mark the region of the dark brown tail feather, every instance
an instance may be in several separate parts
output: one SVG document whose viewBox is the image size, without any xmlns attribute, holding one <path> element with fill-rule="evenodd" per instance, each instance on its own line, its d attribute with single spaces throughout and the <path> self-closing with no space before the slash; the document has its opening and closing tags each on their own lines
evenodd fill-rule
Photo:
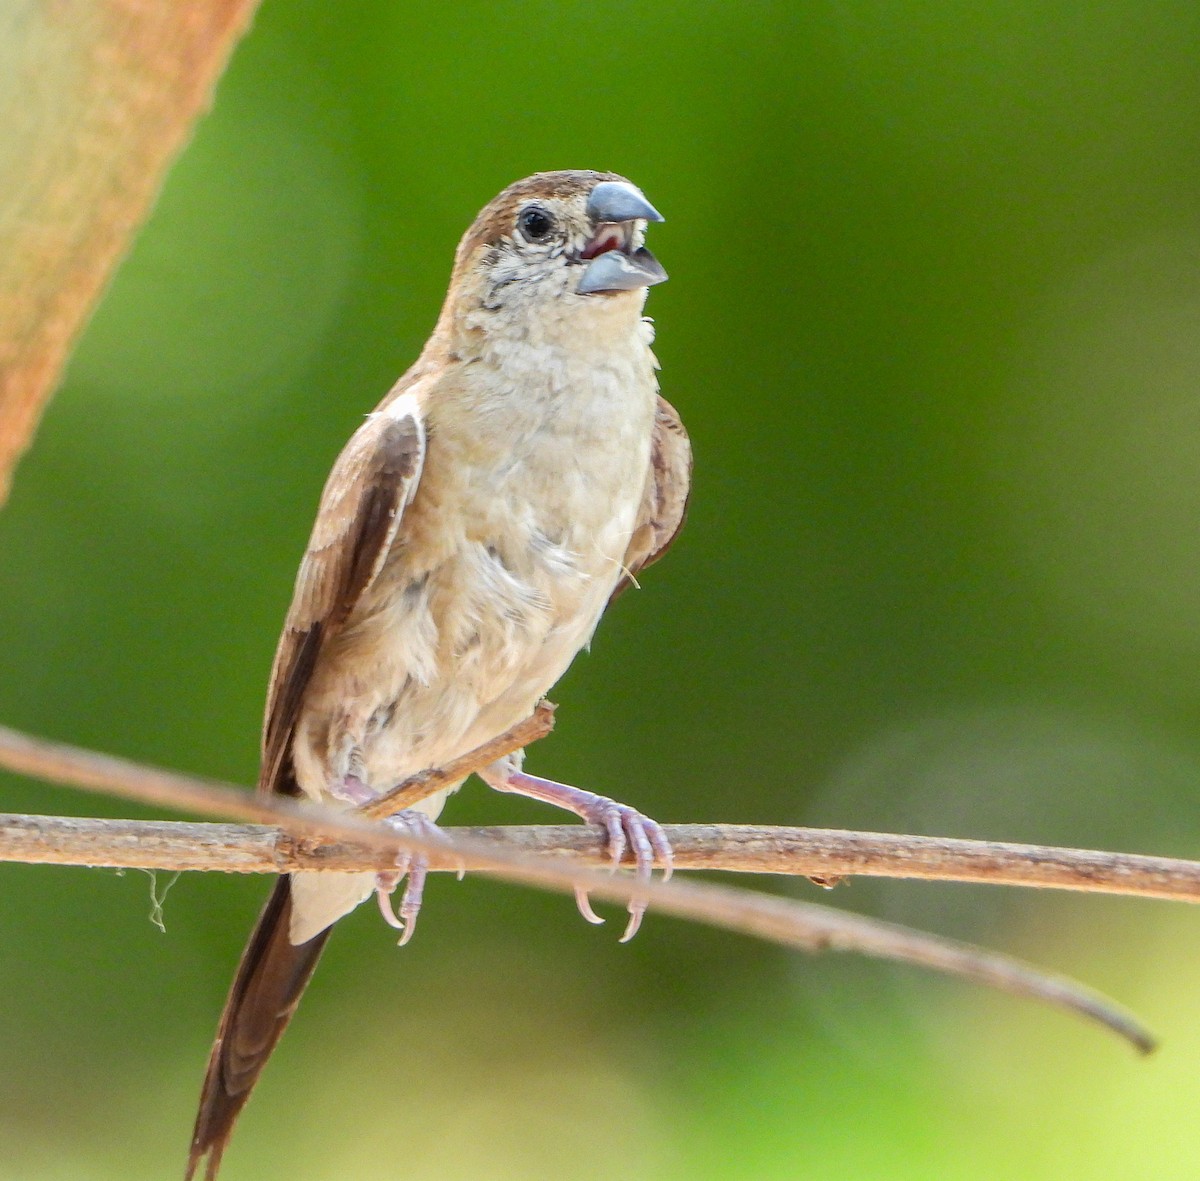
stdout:
<svg viewBox="0 0 1200 1181">
<path fill-rule="evenodd" d="M 201 1160 L 207 1155 L 205 1181 L 213 1181 L 237 1117 L 291 1017 L 319 959 L 331 930 L 327 929 L 303 945 L 295 946 L 287 941 L 291 909 L 290 878 L 281 877 L 270 896 L 247 945 L 225 1005 L 205 1075 L 185 1179 L 190 1181 Z"/>
</svg>

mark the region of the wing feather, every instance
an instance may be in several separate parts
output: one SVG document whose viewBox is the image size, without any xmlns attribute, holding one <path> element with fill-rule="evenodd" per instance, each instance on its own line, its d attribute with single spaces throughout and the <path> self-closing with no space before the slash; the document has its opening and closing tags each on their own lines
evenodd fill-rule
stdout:
<svg viewBox="0 0 1200 1181">
<path fill-rule="evenodd" d="M 650 469 L 637 522 L 624 558 L 625 575 L 614 590 L 613 599 L 634 582 L 636 574 L 652 564 L 665 554 L 683 527 L 691 489 L 692 451 L 688 435 L 676 410 L 659 394 L 657 401 L 652 440 Z"/>
<path fill-rule="evenodd" d="M 325 486 L 309 544 L 298 573 L 294 594 L 275 657 L 266 706 L 259 791 L 296 794 L 288 759 L 290 741 L 305 693 L 325 641 L 337 631 L 381 570 L 419 480 L 425 449 L 425 431 L 414 401 L 403 415 L 385 410 L 372 415 L 350 440 L 336 462 Z"/>
</svg>

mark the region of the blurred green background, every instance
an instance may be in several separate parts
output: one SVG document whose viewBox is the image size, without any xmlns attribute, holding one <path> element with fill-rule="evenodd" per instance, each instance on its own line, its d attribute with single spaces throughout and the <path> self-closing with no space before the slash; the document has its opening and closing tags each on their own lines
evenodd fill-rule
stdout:
<svg viewBox="0 0 1200 1181">
<path fill-rule="evenodd" d="M 503 185 L 538 168 L 610 167 L 632 177 L 669 218 L 651 242 L 673 280 L 652 293 L 664 390 L 688 422 L 698 459 L 691 522 L 671 556 L 620 602 L 558 690 L 559 731 L 530 757 L 531 769 L 615 795 L 664 820 L 798 822 L 1200 855 L 1200 6 L 1189 2 L 592 4 L 339 5 L 269 0 L 87 333 L 0 519 L 0 720 L 39 733 L 209 775 L 252 782 L 266 673 L 321 484 L 341 443 L 417 352 L 436 316 L 458 235 Z M 1165 1040 L 1149 1061 L 1065 1016 L 889 965 L 809 958 L 654 916 L 630 947 L 580 921 L 569 900 L 490 882 L 433 882 L 418 939 L 401 953 L 370 907 L 345 922 L 234 1140 L 222 1178 L 590 1181 L 630 1171 L 651 1179 L 1189 1178 L 1200 1168 L 1200 915 L 1169 905 L 900 883 L 783 889 L 992 944 L 1083 977 L 1137 1009 Z M 191 874 L 170 890 L 160 934 L 145 874 L 2 866 L 0 1178 L 171 1178 L 181 1170 L 207 1048 L 233 967 L 267 883 Z M 5 810 L 130 815 L 129 806 L 3 777 Z M 449 823 L 532 822 L 554 814 L 471 785 L 446 810 Z"/>
</svg>

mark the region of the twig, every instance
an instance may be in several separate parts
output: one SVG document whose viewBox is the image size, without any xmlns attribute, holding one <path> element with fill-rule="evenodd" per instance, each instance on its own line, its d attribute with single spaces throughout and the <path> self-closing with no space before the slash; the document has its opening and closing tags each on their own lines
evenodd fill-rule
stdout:
<svg viewBox="0 0 1200 1181">
<path fill-rule="evenodd" d="M 603 863 L 599 835 L 577 825 L 539 828 L 444 830 L 451 843 L 445 847 L 429 846 L 432 868 L 481 870 L 529 885 L 557 890 L 582 885 L 592 894 L 616 902 L 626 902 L 636 888 L 656 910 L 815 953 L 824 950 L 850 952 L 919 965 L 1062 1007 L 1104 1025 L 1145 1053 L 1154 1048 L 1154 1038 L 1132 1015 L 1086 987 L 991 951 L 822 906 L 707 883 L 655 882 L 634 886 L 629 876 L 615 877 L 580 864 L 585 856 L 589 863 Z M 361 843 L 296 841 L 275 829 L 245 825 L 118 821 L 0 814 L 0 860 L 170 870 L 220 869 L 230 872 L 288 872 L 296 870 L 370 870 L 394 866 L 396 843 L 385 830 L 375 830 L 382 840 Z M 576 848 L 577 860 L 527 855 L 530 848 L 546 850 L 557 835 Z M 666 831 L 682 837 L 689 829 L 720 826 L 674 826 Z M 687 844 L 680 846 L 676 868 L 687 867 Z M 712 856 L 702 852 L 700 861 L 711 866 Z"/>
<path fill-rule="evenodd" d="M 495 761 L 548 735 L 553 730 L 555 705 L 543 699 L 530 716 L 501 735 L 438 769 L 421 771 L 358 809 L 358 814 L 376 819 L 394 815 L 455 784 Z"/>
<path fill-rule="evenodd" d="M 290 817 L 290 828 L 328 834 L 330 824 L 341 825 L 350 836 L 372 828 L 347 821 L 356 814 L 366 820 L 391 815 L 467 777 L 471 773 L 549 734 L 553 727 L 554 704 L 543 700 L 531 715 L 496 738 L 455 759 L 444 768 L 418 773 L 353 813 L 332 812 L 323 822 L 315 810 L 279 798 L 268 801 L 231 784 L 185 775 L 74 746 L 43 739 L 0 725 L 0 767 L 29 777 L 178 810 L 225 816 L 265 824 L 279 824 Z M 387 847 L 425 848 L 423 843 L 415 839 L 409 844 L 392 840 Z"/>
<path fill-rule="evenodd" d="M 1048 888 L 1200 903 L 1200 862 L 1150 856 L 1042 846 L 808 828 L 713 824 L 662 826 L 673 847 L 675 869 L 825 878 L 863 876 Z M 394 847 L 388 841 L 379 846 L 315 835 L 296 838 L 274 826 L 96 819 L 0 813 L 0 861 L 123 868 L 254 873 L 309 871 L 363 872 L 391 869 Z M 431 871 L 487 871 L 487 862 L 475 863 L 460 845 L 482 843 L 490 851 L 552 855 L 596 868 L 609 865 L 603 838 L 597 828 L 575 825 L 442 828 L 454 847 L 428 849 Z"/>
<path fill-rule="evenodd" d="M 257 798 L 219 784 L 197 780 L 0 728 L 0 766 L 41 777 L 178 808 L 268 821 L 304 838 L 297 853 L 311 853 L 330 840 L 351 844 L 378 857 L 394 859 L 400 850 L 421 849 L 434 865 L 473 866 L 517 882 L 558 890 L 582 888 L 599 897 L 626 902 L 632 895 L 645 896 L 657 910 L 812 951 L 825 949 L 848 951 L 923 965 L 1063 1007 L 1103 1024 L 1144 1052 L 1153 1048 L 1153 1038 L 1131 1015 L 1088 989 L 996 953 L 823 907 L 707 883 L 634 882 L 628 875 L 611 876 L 568 859 L 506 850 L 496 841 L 455 833 L 444 845 L 368 822 L 363 818 L 324 807 L 285 800 Z M 193 835 L 208 829 L 212 848 L 225 843 L 237 826 L 192 826 Z M 143 836 L 126 830 L 127 850 L 143 845 Z M 36 835 L 37 826 L 25 818 L 24 838 Z M 20 835 L 22 818 L 12 818 L 7 830 Z M 168 827 L 160 822 L 152 826 L 161 842 Z M 67 821 L 81 831 L 88 822 Z M 87 863 L 97 863 L 94 848 Z"/>
<path fill-rule="evenodd" d="M 727 825 L 667 825 L 679 868 L 828 877 L 870 876 L 983 883 L 1130 895 L 1181 901 L 1200 901 L 1200 863 L 1152 856 L 936 837 L 867 833 L 841 830 Z M 289 856 L 318 859 L 327 869 L 379 868 L 379 859 L 364 866 L 366 854 L 388 859 L 408 838 L 383 836 L 343 813 L 320 814 L 282 801 L 265 801 L 233 785 L 190 777 L 0 727 L 0 767 L 31 777 L 180 810 L 227 817 L 274 826 L 284 823 L 309 838 Z M 531 718 L 451 764 L 448 770 L 415 776 L 387 795 L 392 807 L 413 802 L 417 792 L 431 793 L 549 731 L 554 707 L 544 702 Z M 582 857 L 597 862 L 601 843 L 595 831 L 573 825 L 501 829 L 458 830 L 459 835 L 493 842 L 488 848 Z M 113 839 L 127 850 L 150 834 L 129 821 L 87 822 L 61 819 L 63 825 L 112 825 Z M 291 869 L 287 853 L 273 847 L 269 853 L 243 848 L 230 857 L 265 856 L 242 872 Z M 78 830 L 71 839 L 86 840 L 89 852 L 61 863 L 116 864 L 87 858 L 101 855 L 102 829 Z M 209 861 L 184 866 L 177 860 L 161 867 L 237 871 L 237 867 Z M 438 861 L 445 848 L 422 846 L 434 868 L 457 868 L 457 860 Z M 267 840 L 266 833 L 252 841 L 249 830 L 237 828 L 238 840 L 252 846 Z M 63 828 L 38 844 L 43 850 L 68 831 Z M 30 818 L 38 823 L 54 823 L 56 818 Z M 0 851 L 0 859 L 21 859 Z M 376 837 L 363 844 L 363 833 Z"/>
</svg>

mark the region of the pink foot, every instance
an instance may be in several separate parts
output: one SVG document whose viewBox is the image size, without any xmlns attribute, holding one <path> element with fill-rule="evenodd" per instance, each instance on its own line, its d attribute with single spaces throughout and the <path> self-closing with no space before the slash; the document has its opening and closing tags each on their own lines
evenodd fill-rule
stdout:
<svg viewBox="0 0 1200 1181">
<path fill-rule="evenodd" d="M 388 924 L 402 933 L 397 945 L 403 946 L 411 939 L 422 904 L 424 887 L 428 870 L 428 861 L 424 854 L 403 852 L 398 856 L 395 870 L 377 874 L 375 892 L 381 913 Z M 427 839 L 439 839 L 443 836 L 434 822 L 422 813 L 414 810 L 403 810 L 384 821 L 401 834 L 409 834 Z M 376 798 L 377 794 L 355 775 L 349 775 L 330 791 L 340 801 L 358 807 Z M 392 909 L 390 898 L 407 874 L 407 880 L 398 913 Z"/>
<path fill-rule="evenodd" d="M 673 867 L 672 849 L 665 833 L 658 823 L 630 807 L 591 792 L 535 776 L 513 768 L 502 761 L 479 773 L 493 789 L 523 795 L 562 807 L 578 815 L 586 822 L 604 828 L 613 869 L 619 865 L 627 849 L 633 854 L 636 878 L 647 882 L 656 863 L 662 866 L 664 881 L 670 878 Z M 634 897 L 628 904 L 629 920 L 620 942 L 627 942 L 637 933 L 646 909 L 645 898 Z M 603 922 L 593 911 L 585 891 L 576 889 L 576 898 L 581 914 L 589 923 Z"/>
<path fill-rule="evenodd" d="M 420 852 L 403 852 L 398 857 L 395 870 L 377 874 L 376 895 L 381 913 L 389 925 L 402 932 L 398 945 L 403 947 L 412 937 L 423 900 L 423 893 L 428 870 L 428 858 Z M 412 810 L 406 810 L 386 819 L 386 823 L 401 834 L 409 834 L 426 839 L 442 839 L 442 834 L 434 822 L 422 813 Z M 398 911 L 393 911 L 391 897 L 405 875 L 407 880 Z"/>
</svg>

